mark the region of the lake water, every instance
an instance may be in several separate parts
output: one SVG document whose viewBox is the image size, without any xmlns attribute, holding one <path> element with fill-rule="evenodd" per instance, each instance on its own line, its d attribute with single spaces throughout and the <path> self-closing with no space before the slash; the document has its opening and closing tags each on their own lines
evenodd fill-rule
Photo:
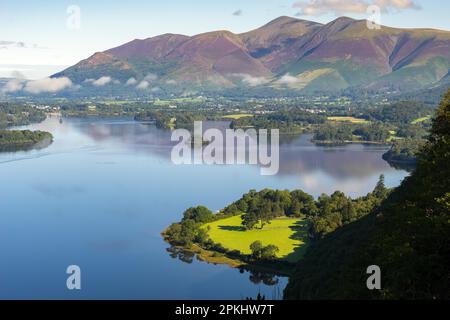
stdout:
<svg viewBox="0 0 450 320">
<path fill-rule="evenodd" d="M 306 135 L 282 144 L 280 151 L 280 173 L 275 176 L 261 176 L 258 166 L 174 166 L 170 160 L 170 132 L 157 129 L 153 126 L 134 122 L 129 119 L 65 119 L 61 124 L 58 118 L 49 118 L 43 123 L 25 127 L 49 131 L 54 135 L 55 142 L 47 149 L 13 153 L 0 153 L 0 299 L 240 299 L 261 293 L 270 298 L 279 298 L 287 282 L 286 278 L 262 279 L 257 275 L 220 265 L 216 266 L 185 257 L 181 261 L 176 255 L 166 251 L 169 247 L 160 236 L 161 231 L 173 222 L 178 221 L 186 207 L 202 204 L 215 211 L 240 198 L 242 194 L 252 189 L 274 188 L 281 189 L 301 189 L 315 196 L 340 190 L 354 197 L 364 195 L 373 189 L 380 174 L 385 174 L 387 186 L 397 186 L 408 173 L 391 168 L 381 157 L 386 148 L 357 145 L 330 148 L 313 146 Z M 66 287 L 66 268 L 70 265 L 80 265 L 82 276 L 82 291 L 69 291 Z"/>
</svg>

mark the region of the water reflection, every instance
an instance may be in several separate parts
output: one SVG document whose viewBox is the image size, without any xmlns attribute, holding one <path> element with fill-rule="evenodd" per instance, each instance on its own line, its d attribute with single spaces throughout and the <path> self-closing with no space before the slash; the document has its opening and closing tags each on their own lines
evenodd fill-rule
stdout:
<svg viewBox="0 0 450 320">
<path fill-rule="evenodd" d="M 351 145 L 330 147 L 322 146 L 317 146 L 310 142 L 311 135 L 303 135 L 301 136 L 282 136 L 280 150 L 280 165 L 279 176 L 289 176 L 296 175 L 305 180 L 305 184 L 312 185 L 316 183 L 310 179 L 312 174 L 329 176 L 337 180 L 342 180 L 355 178 L 360 179 L 371 177 L 391 167 L 380 157 L 388 148 L 371 145 Z M 171 149 L 177 142 L 171 142 L 171 132 L 167 130 L 161 130 L 150 124 L 138 123 L 130 119 L 104 119 L 94 118 L 89 120 L 83 119 L 70 119 L 62 124 L 57 121 L 47 121 L 43 124 L 38 126 L 41 130 L 45 130 L 61 132 L 76 131 L 98 145 L 107 144 L 137 152 L 143 152 L 158 156 L 169 162 Z M 204 130 L 213 127 L 223 130 L 228 127 L 228 122 L 205 122 Z M 394 166 L 391 170 L 397 169 L 401 171 L 402 167 Z"/>
<path fill-rule="evenodd" d="M 331 193 L 337 190 L 341 190 L 353 196 L 363 195 L 370 192 L 381 174 L 387 175 L 387 185 L 394 186 L 407 174 L 403 167 L 392 167 L 382 159 L 382 155 L 388 148 L 371 145 L 351 145 L 330 147 L 324 146 L 317 146 L 310 142 L 312 135 L 303 135 L 301 136 L 282 136 L 280 150 L 280 167 L 277 176 L 280 179 L 296 177 L 298 187 L 316 196 L 322 193 Z M 170 154 L 175 142 L 171 142 L 171 131 L 157 129 L 154 125 L 138 123 L 131 120 L 126 121 L 110 120 L 99 120 L 95 122 L 86 122 L 82 121 L 69 124 L 97 143 L 108 144 L 127 149 L 136 153 L 147 153 L 158 157 L 162 160 L 170 162 Z M 223 130 L 228 126 L 228 122 L 205 122 L 204 130 L 213 127 Z"/>
<path fill-rule="evenodd" d="M 66 299 L 80 298 L 93 299 L 242 299 L 262 294 L 269 298 L 278 296 L 286 283 L 286 278 L 249 270 L 239 270 L 220 265 L 215 266 L 199 261 L 190 253 L 166 251 L 167 245 L 160 236 L 161 231 L 174 222 L 180 220 L 183 211 L 190 206 L 205 205 L 213 210 L 219 210 L 252 189 L 301 189 L 315 196 L 339 189 L 353 196 L 364 195 L 373 189 L 380 174 L 385 174 L 387 186 L 397 186 L 408 172 L 392 168 L 381 159 L 384 149 L 356 145 L 332 148 L 318 147 L 310 143 L 308 136 L 292 137 L 281 145 L 280 172 L 275 176 L 261 176 L 259 166 L 176 166 L 169 160 L 172 146 L 170 131 L 160 130 L 153 125 L 137 123 L 130 119 L 62 119 L 52 117 L 40 124 L 23 127 L 27 129 L 49 131 L 54 135 L 54 143 L 45 149 L 13 153 L 0 153 L 0 210 L 0 298 L 35 299 L 43 298 Z M 65 267 L 78 262 L 85 271 L 87 286 L 76 297 L 65 289 Z M 222 123 L 208 123 L 215 126 Z"/>
<path fill-rule="evenodd" d="M 166 249 L 172 259 L 178 259 L 183 262 L 188 264 L 192 264 L 196 255 L 196 254 L 190 251 L 182 249 L 177 247 L 172 246 Z"/>
<path fill-rule="evenodd" d="M 250 275 L 249 279 L 252 283 L 256 284 L 260 284 L 262 283 L 268 286 L 274 286 L 278 284 L 280 279 L 276 276 L 270 273 L 253 270 L 248 270 L 250 271 Z"/>
<path fill-rule="evenodd" d="M 350 145 L 330 147 L 324 146 L 317 146 L 310 142 L 311 135 L 294 136 L 290 135 L 282 135 L 280 139 L 280 162 L 279 171 L 276 178 L 282 180 L 296 178 L 295 187 L 317 196 L 323 193 L 332 193 L 338 189 L 354 197 L 364 195 L 372 190 L 378 178 L 383 173 L 386 177 L 386 182 L 389 187 L 396 186 L 412 169 L 401 166 L 392 166 L 383 160 L 382 155 L 388 148 L 371 145 Z M 84 148 L 90 151 L 101 151 L 106 148 L 110 152 L 125 152 L 135 154 L 154 156 L 162 161 L 170 163 L 171 149 L 177 143 L 171 141 L 171 132 L 167 130 L 160 130 L 151 124 L 135 122 L 131 119 L 78 118 L 65 119 L 62 124 L 58 118 L 51 118 L 41 124 L 31 126 L 36 129 L 51 131 L 55 137 L 55 141 L 51 148 L 53 152 L 70 152 L 71 149 Z M 203 123 L 203 129 L 216 128 L 224 131 L 230 123 L 221 121 Z M 115 161 L 108 161 L 103 164 L 113 165 Z M 37 156 L 44 154 L 44 150 L 35 154 Z M 293 188 L 287 184 L 286 188 Z"/>
<path fill-rule="evenodd" d="M 280 284 L 280 277 L 276 274 L 266 271 L 257 270 L 254 266 L 242 266 L 238 268 L 240 274 L 244 274 L 248 273 L 249 275 L 248 279 L 254 284 L 257 285 L 263 284 L 267 286 L 275 286 Z M 195 259 L 204 262 L 199 256 L 191 251 L 179 247 L 171 246 L 166 249 L 172 259 L 177 259 L 182 262 L 188 264 L 192 264 Z M 210 264 L 216 265 L 214 262 Z"/>
</svg>

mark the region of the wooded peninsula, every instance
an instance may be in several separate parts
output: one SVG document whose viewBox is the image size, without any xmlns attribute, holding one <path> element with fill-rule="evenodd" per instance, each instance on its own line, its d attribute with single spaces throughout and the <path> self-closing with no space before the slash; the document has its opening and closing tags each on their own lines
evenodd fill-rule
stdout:
<svg viewBox="0 0 450 320">
<path fill-rule="evenodd" d="M 33 149 L 38 149 L 45 148 L 53 142 L 53 137 L 51 133 L 42 131 L 18 130 L 6 130 L 6 128 L 17 126 L 21 126 L 44 121 L 46 117 L 45 112 L 26 105 L 7 103 L 0 104 L 0 152 L 8 152 L 25 151 Z"/>
</svg>

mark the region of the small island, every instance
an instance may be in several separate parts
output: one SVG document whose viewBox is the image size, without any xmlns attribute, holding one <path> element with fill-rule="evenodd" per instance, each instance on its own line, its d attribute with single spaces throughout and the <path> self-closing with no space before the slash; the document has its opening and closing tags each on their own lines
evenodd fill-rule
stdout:
<svg viewBox="0 0 450 320">
<path fill-rule="evenodd" d="M 49 146 L 53 141 L 53 137 L 51 133 L 41 131 L 19 130 L 9 130 L 9 128 L 28 125 L 34 123 L 39 123 L 45 120 L 47 116 L 44 110 L 38 109 L 34 106 L 24 104 L 8 103 L 2 102 L 0 105 L 0 152 L 6 152 L 27 151 L 33 149 L 40 149 Z"/>
<path fill-rule="evenodd" d="M 363 197 L 353 199 L 338 191 L 330 195 L 322 195 L 317 200 L 312 196 L 300 190 L 289 191 L 264 189 L 260 191 L 252 190 L 237 201 L 229 205 L 215 214 L 203 206 L 194 207 L 186 210 L 181 221 L 168 227 L 162 234 L 166 242 L 173 246 L 168 251 L 182 250 L 192 255 L 196 255 L 199 260 L 215 264 L 225 264 L 235 268 L 242 268 L 289 276 L 310 245 L 340 227 L 355 221 L 368 214 L 386 198 L 390 191 L 384 186 L 384 178 L 382 175 L 374 191 Z"/>
<path fill-rule="evenodd" d="M 50 145 L 53 141 L 53 137 L 51 133 L 42 131 L 18 130 L 0 130 L 0 152 L 6 152 L 27 151 L 33 149 L 41 149 L 46 147 Z"/>
</svg>

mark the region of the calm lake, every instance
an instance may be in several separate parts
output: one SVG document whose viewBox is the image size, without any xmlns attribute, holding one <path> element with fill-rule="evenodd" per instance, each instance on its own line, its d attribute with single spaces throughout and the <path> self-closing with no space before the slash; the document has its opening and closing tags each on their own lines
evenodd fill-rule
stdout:
<svg viewBox="0 0 450 320">
<path fill-rule="evenodd" d="M 261 293 L 270 298 L 280 298 L 287 281 L 284 277 L 270 278 L 220 265 L 212 265 L 168 252 L 169 247 L 160 236 L 161 231 L 180 218 L 184 210 L 191 206 L 204 205 L 216 212 L 251 189 L 275 188 L 280 189 L 301 189 L 315 196 L 340 190 L 354 197 L 364 195 L 373 189 L 380 175 L 384 173 L 388 187 L 397 186 L 408 173 L 391 167 L 381 158 L 386 149 L 382 147 L 357 145 L 338 147 L 320 147 L 310 144 L 308 135 L 291 139 L 280 146 L 280 170 L 277 176 L 261 176 L 258 166 L 245 165 L 237 166 L 175 166 L 170 159 L 171 147 L 170 132 L 157 129 L 151 125 L 137 123 L 130 119 L 62 119 L 53 117 L 40 124 L 24 127 L 48 131 L 54 135 L 55 142 L 47 149 L 13 153 L 0 153 L 0 299 L 240 299 Z M 80 265 L 82 276 L 82 291 L 69 291 L 66 287 L 66 268 L 70 265 Z"/>
</svg>

